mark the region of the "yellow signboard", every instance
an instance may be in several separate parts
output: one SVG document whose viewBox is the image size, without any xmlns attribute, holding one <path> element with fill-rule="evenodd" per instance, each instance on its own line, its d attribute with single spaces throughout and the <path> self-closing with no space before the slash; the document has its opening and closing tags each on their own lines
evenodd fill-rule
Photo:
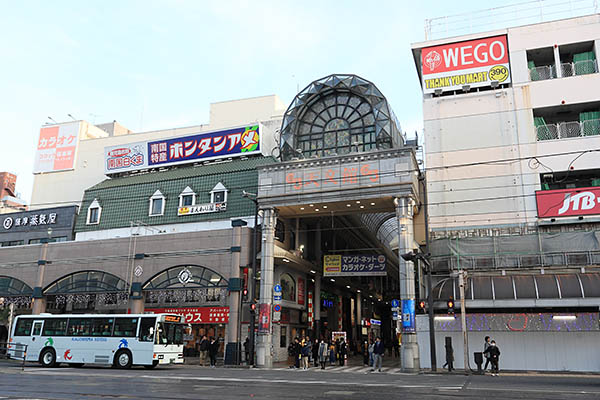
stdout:
<svg viewBox="0 0 600 400">
<path fill-rule="evenodd" d="M 323 275 L 326 276 L 332 274 L 337 274 L 341 273 L 342 265 L 342 255 L 325 255 L 323 262 Z"/>
</svg>

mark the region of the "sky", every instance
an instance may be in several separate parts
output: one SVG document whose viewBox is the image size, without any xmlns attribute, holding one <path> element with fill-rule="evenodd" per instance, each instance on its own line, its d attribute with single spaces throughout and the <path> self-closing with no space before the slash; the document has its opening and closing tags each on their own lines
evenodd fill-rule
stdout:
<svg viewBox="0 0 600 400">
<path fill-rule="evenodd" d="M 18 174 L 17 190 L 26 201 L 31 200 L 33 160 L 40 127 L 51 118 L 59 122 L 69 121 L 67 114 L 94 123 L 117 121 L 133 131 L 145 131 L 209 123 L 209 103 L 274 94 L 289 104 L 298 91 L 315 80 L 333 73 L 353 73 L 373 82 L 387 98 L 403 129 L 411 136 L 422 129 L 422 94 L 410 48 L 410 43 L 424 41 L 424 19 L 470 12 L 490 5 L 471 0 L 455 2 L 439 1 L 408 2 L 404 0 L 356 1 L 246 1 L 230 0 L 208 1 L 116 1 L 18 1 L 0 0 L 2 11 L 0 15 L 0 119 L 1 123 L 0 170 Z M 493 6 L 516 3 L 512 1 L 496 1 Z"/>
</svg>

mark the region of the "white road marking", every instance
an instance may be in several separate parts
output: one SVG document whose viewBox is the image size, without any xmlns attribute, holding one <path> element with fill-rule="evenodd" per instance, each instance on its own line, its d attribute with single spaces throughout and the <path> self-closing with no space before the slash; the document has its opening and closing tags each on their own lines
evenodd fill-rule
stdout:
<svg viewBox="0 0 600 400">
<path fill-rule="evenodd" d="M 326 395 L 343 395 L 348 396 L 353 394 L 356 392 L 350 391 L 328 391 L 323 393 Z"/>
</svg>

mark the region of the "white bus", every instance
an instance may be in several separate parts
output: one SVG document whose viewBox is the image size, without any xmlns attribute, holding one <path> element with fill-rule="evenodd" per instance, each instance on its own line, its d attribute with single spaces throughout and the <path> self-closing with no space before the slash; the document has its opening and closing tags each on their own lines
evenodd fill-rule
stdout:
<svg viewBox="0 0 600 400">
<path fill-rule="evenodd" d="M 27 344 L 25 361 L 39 362 L 46 367 L 53 367 L 63 362 L 78 367 L 86 363 L 113 365 L 118 368 L 129 368 L 133 365 L 142 365 L 147 368 L 153 368 L 160 364 L 183 364 L 183 336 L 186 325 L 181 323 L 181 316 L 168 314 L 87 314 L 65 315 L 39 314 L 41 315 L 22 315 L 15 318 L 9 341 L 9 356 L 22 359 L 22 354 L 17 354 L 16 344 Z"/>
</svg>

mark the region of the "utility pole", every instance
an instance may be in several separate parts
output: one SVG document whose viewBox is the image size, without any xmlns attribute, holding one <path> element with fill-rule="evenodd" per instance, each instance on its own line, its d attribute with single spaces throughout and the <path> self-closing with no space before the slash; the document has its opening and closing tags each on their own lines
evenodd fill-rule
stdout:
<svg viewBox="0 0 600 400">
<path fill-rule="evenodd" d="M 252 261 L 251 297 L 252 295 L 251 304 L 251 308 L 254 303 L 257 277 L 256 259 L 258 243 L 257 242 L 258 236 L 257 232 L 258 214 L 259 210 L 258 201 L 250 196 L 256 197 L 256 194 L 250 193 L 244 190 L 242 193 L 242 197 L 247 198 L 254 202 L 255 206 L 254 224 L 253 231 Z M 249 360 L 247 360 L 248 365 L 254 365 L 255 344 L 256 342 L 255 338 L 256 322 L 256 310 L 251 310 L 250 314 L 249 349 Z"/>
<path fill-rule="evenodd" d="M 464 359 L 464 365 L 465 373 L 469 374 L 470 368 L 469 369 L 468 347 L 468 339 L 466 325 L 466 317 L 465 294 L 465 285 L 467 273 L 465 270 L 460 270 L 458 275 L 459 281 L 459 288 L 461 300 L 461 326 L 463 337 Z"/>
</svg>

